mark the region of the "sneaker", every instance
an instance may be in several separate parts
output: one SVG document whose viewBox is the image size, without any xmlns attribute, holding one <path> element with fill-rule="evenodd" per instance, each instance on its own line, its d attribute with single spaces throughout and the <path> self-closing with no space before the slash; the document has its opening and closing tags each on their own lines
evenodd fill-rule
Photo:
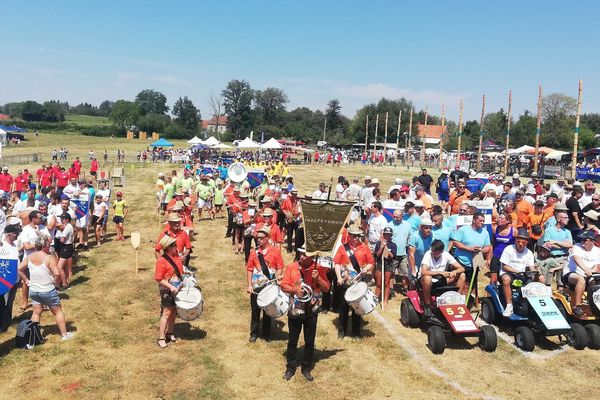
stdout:
<svg viewBox="0 0 600 400">
<path fill-rule="evenodd" d="M 63 335 L 61 341 L 66 341 L 74 338 L 75 337 L 75 333 L 71 332 L 67 332 L 64 336 Z"/>
<path fill-rule="evenodd" d="M 284 374 L 284 379 L 287 381 L 291 380 L 291 379 L 295 374 L 296 370 L 292 368 L 287 368 Z"/>
<path fill-rule="evenodd" d="M 505 317 L 510 317 L 513 313 L 513 305 L 511 304 L 507 304 L 505 309 L 502 314 Z"/>
<path fill-rule="evenodd" d="M 584 314 L 584 312 L 581 306 L 579 305 L 578 305 L 574 307 L 573 310 L 574 315 L 578 317 L 582 317 Z"/>
</svg>

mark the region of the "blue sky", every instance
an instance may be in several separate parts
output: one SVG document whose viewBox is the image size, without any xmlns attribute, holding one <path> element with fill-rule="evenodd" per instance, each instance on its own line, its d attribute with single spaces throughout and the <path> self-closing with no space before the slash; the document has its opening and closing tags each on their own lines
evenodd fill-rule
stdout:
<svg viewBox="0 0 600 400">
<path fill-rule="evenodd" d="M 211 93 L 220 93 L 230 79 L 247 79 L 255 90 L 273 86 L 283 89 L 289 96 L 288 110 L 302 105 L 314 109 L 324 109 L 328 100 L 339 97 L 344 115 L 352 117 L 357 109 L 382 97 L 412 99 L 418 107 L 427 107 L 437 115 L 445 103 L 448 118 L 458 120 L 458 101 L 464 98 L 466 118 L 479 119 L 482 94 L 486 94 L 488 110 L 507 109 L 509 88 L 513 90 L 513 109 L 515 115 L 526 109 L 535 111 L 538 85 L 542 83 L 545 93 L 560 92 L 576 97 L 579 77 L 584 81 L 583 112 L 600 112 L 600 77 L 598 73 L 600 34 L 597 24 L 600 14 L 600 3 L 592 1 L 567 2 L 563 1 L 325 1 L 109 1 L 3 1 L 0 41 L 0 105 L 10 101 L 61 99 L 74 105 L 84 101 L 99 104 L 102 100 L 133 99 L 140 90 L 151 88 L 165 93 L 170 106 L 181 96 L 189 96 L 201 110 L 203 117 L 209 117 L 208 98 Z"/>
</svg>

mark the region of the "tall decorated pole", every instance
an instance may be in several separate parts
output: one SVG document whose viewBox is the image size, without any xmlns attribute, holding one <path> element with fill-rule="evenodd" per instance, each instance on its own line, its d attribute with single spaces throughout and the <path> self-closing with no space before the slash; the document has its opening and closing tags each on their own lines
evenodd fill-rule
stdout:
<svg viewBox="0 0 600 400">
<path fill-rule="evenodd" d="M 445 106 L 443 103 L 442 108 L 442 118 L 441 116 L 442 131 L 440 137 L 440 144 L 438 162 L 438 168 L 440 172 L 442 170 L 443 150 L 444 129 L 445 127 Z"/>
<path fill-rule="evenodd" d="M 460 163 L 461 150 L 463 127 L 463 101 L 461 98 L 460 102 L 459 115 L 458 140 L 457 145 L 457 162 Z"/>
<path fill-rule="evenodd" d="M 424 137 L 422 139 L 423 144 L 422 145 L 421 164 L 421 168 L 425 167 L 426 146 L 427 133 L 428 119 L 428 109 L 426 106 L 425 113 L 424 133 Z"/>
<path fill-rule="evenodd" d="M 397 164 L 398 153 L 399 149 L 399 137 L 401 125 L 401 119 L 402 111 L 400 108 L 399 114 L 397 130 L 397 135 L 396 146 L 394 163 Z"/>
<path fill-rule="evenodd" d="M 537 112 L 537 121 L 535 137 L 535 142 L 534 165 L 534 174 L 537 174 L 538 170 L 539 147 L 539 143 L 541 131 L 542 111 L 542 87 L 540 84 L 539 89 L 538 97 Z"/>
<path fill-rule="evenodd" d="M 412 130 L 413 120 L 413 108 L 410 109 L 409 120 L 409 127 L 408 132 L 407 145 L 405 151 L 405 156 L 408 151 L 408 153 L 407 157 L 409 157 L 411 157 L 412 146 L 411 143 Z M 408 158 L 407 158 L 406 165 L 408 170 Z"/>
<path fill-rule="evenodd" d="M 577 159 L 578 143 L 578 139 L 580 127 L 580 120 L 582 101 L 582 79 L 579 80 L 578 95 L 577 107 L 576 116 L 576 122 L 574 136 L 574 141 L 572 161 L 572 167 L 571 178 L 575 180 L 576 174 Z"/>
<path fill-rule="evenodd" d="M 365 134 L 365 150 L 364 150 L 367 157 L 369 156 L 368 151 L 368 130 L 369 118 L 368 113 L 366 117 Z"/>
<path fill-rule="evenodd" d="M 387 160 L 387 146 L 388 126 L 388 113 L 386 110 L 385 117 L 385 122 L 384 144 L 384 148 L 383 152 L 384 156 L 384 164 Z"/>
<path fill-rule="evenodd" d="M 379 113 L 377 113 L 376 116 L 375 133 L 374 148 L 374 152 L 376 156 L 377 153 L 377 147 L 378 131 Z"/>
<path fill-rule="evenodd" d="M 485 111 L 486 99 L 484 94 L 482 97 L 482 106 L 480 122 L 479 144 L 478 147 L 477 163 L 476 170 L 479 172 L 481 169 L 481 160 L 482 146 L 484 133 L 485 115 Z"/>
<path fill-rule="evenodd" d="M 508 154 L 510 139 L 510 127 L 511 123 L 512 101 L 512 90 L 510 90 L 509 93 L 509 100 L 507 118 L 506 142 L 505 145 L 506 146 L 505 151 L 504 170 L 504 174 L 507 175 L 508 173 Z"/>
</svg>

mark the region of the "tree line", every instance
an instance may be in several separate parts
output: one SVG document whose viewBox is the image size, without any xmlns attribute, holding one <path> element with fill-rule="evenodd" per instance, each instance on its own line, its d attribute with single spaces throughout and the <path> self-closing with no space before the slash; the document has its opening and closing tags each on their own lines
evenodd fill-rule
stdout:
<svg viewBox="0 0 600 400">
<path fill-rule="evenodd" d="M 402 148 L 408 139 L 410 110 L 413 110 L 412 145 L 418 145 L 417 125 L 425 121 L 425 110 L 415 108 L 413 102 L 408 99 L 381 99 L 376 103 L 363 105 L 351 119 L 342 114 L 342 105 L 338 99 L 331 99 L 322 110 L 312 110 L 307 107 L 298 107 L 288 111 L 289 98 L 283 89 L 272 87 L 253 89 L 247 80 L 230 80 L 221 93 L 209 95 L 207 115 L 209 119 L 227 115 L 227 131 L 222 135 L 218 134 L 220 140 L 242 139 L 254 131 L 254 139 L 286 138 L 315 144 L 324 138 L 330 144 L 364 143 L 366 127 L 369 142 L 375 141 L 376 114 L 379 114 L 378 135 L 377 142 L 382 143 L 384 139 L 385 114 L 388 113 L 388 143 L 395 143 L 400 122 L 400 142 Z M 201 133 L 202 116 L 200 111 L 187 96 L 178 98 L 170 109 L 166 96 L 156 90 L 146 89 L 138 93 L 134 100 L 104 101 L 97 106 L 89 103 L 82 103 L 75 106 L 56 100 L 47 101 L 42 104 L 32 101 L 17 103 L 8 103 L 0 107 L 0 112 L 25 121 L 63 122 L 67 113 L 108 117 L 114 126 L 89 128 L 85 134 L 109 134 L 124 135 L 127 129 L 134 129 L 161 133 L 168 138 L 188 138 Z M 560 149 L 568 149 L 572 147 L 575 122 L 576 99 L 563 94 L 555 93 L 543 97 L 540 145 Z M 536 115 L 526 109 L 521 115 L 511 117 L 510 140 L 511 148 L 527 144 L 532 146 L 535 141 Z M 485 114 L 483 134 L 485 138 L 493 141 L 500 146 L 504 145 L 508 122 L 508 114 L 502 109 Z M 579 141 L 580 148 L 596 147 L 596 135 L 600 134 L 600 113 L 582 114 Z M 462 135 L 463 149 L 477 149 L 481 130 L 479 121 L 471 120 L 464 123 Z M 446 140 L 445 149 L 456 149 L 458 130 L 457 122 L 449 118 L 446 122 L 449 134 Z M 428 124 L 439 124 L 441 120 L 439 115 L 428 114 Z"/>
</svg>

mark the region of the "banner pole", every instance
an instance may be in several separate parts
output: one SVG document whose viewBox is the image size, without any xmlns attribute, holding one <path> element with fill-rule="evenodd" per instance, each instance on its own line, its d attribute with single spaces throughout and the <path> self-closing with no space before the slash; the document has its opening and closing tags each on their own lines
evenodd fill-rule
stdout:
<svg viewBox="0 0 600 400">
<path fill-rule="evenodd" d="M 396 145 L 395 158 L 394 163 L 397 164 L 398 155 L 399 149 L 399 136 L 400 132 L 401 120 L 402 111 L 400 108 L 399 114 L 397 132 L 397 136 Z"/>
<path fill-rule="evenodd" d="M 457 154 L 457 163 L 459 163 L 460 165 L 461 153 L 461 147 L 463 124 L 463 99 L 460 100 L 459 122 L 458 133 Z"/>
<path fill-rule="evenodd" d="M 509 93 L 509 100 L 507 118 L 506 142 L 505 154 L 504 167 L 504 175 L 506 176 L 508 173 L 508 154 L 510 138 L 511 113 L 512 109 L 512 90 L 510 90 Z"/>
<path fill-rule="evenodd" d="M 542 87 L 540 84 L 539 89 L 538 97 L 537 112 L 537 117 L 536 134 L 534 160 L 534 174 L 537 174 L 538 170 L 539 147 L 539 143 L 541 131 L 542 99 Z"/>
<path fill-rule="evenodd" d="M 441 173 L 442 168 L 443 150 L 444 129 L 445 127 L 445 106 L 446 105 L 442 104 L 442 119 L 441 117 L 442 131 L 440 137 L 440 144 L 438 162 L 438 169 Z"/>
<path fill-rule="evenodd" d="M 580 118 L 582 102 L 582 79 L 579 80 L 578 94 L 577 107 L 576 118 L 576 122 L 574 136 L 574 140 L 572 160 L 571 166 L 572 164 L 571 178 L 574 179 L 576 178 L 577 159 L 578 143 L 578 139 L 580 127 Z"/>
<path fill-rule="evenodd" d="M 480 127 L 479 142 L 477 160 L 477 164 L 476 168 L 477 172 L 481 172 L 481 161 L 482 143 L 484 134 L 485 114 L 485 110 L 486 100 L 485 93 L 482 98 L 482 107 L 480 123 Z"/>
</svg>

